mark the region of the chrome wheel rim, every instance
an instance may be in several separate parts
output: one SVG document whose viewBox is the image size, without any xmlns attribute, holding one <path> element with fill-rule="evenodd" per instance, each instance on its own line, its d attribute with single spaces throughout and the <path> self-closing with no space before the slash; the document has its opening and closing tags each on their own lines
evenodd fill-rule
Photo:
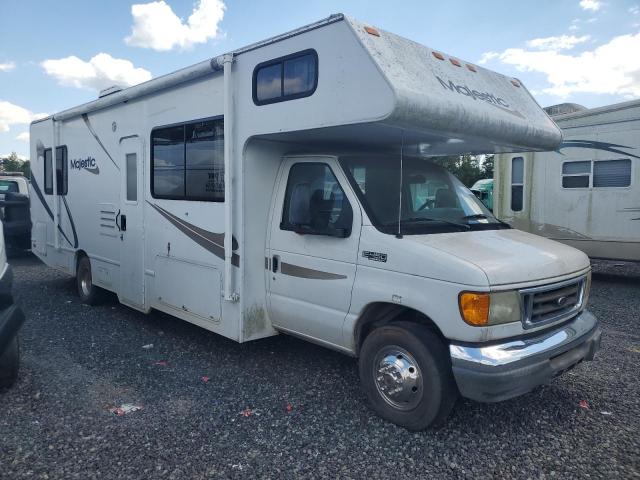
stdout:
<svg viewBox="0 0 640 480">
<path fill-rule="evenodd" d="M 90 295 L 91 290 L 92 286 L 90 270 L 85 268 L 81 270 L 80 281 L 80 285 L 83 296 L 86 297 Z"/>
<path fill-rule="evenodd" d="M 406 350 L 398 346 L 392 345 L 381 349 L 376 356 L 373 366 L 374 383 L 379 394 L 388 404 L 397 409 L 405 411 L 414 409 L 420 403 L 424 394 L 422 373 L 415 358 Z"/>
</svg>

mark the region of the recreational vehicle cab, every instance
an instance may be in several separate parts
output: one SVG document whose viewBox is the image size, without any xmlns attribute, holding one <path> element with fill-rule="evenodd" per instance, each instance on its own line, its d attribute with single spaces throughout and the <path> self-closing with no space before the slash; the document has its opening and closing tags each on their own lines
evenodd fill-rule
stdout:
<svg viewBox="0 0 640 480">
<path fill-rule="evenodd" d="M 160 310 L 242 343 L 284 332 L 359 357 L 361 383 L 374 409 L 383 417 L 413 430 L 444 421 L 459 394 L 482 401 L 500 401 L 526 392 L 583 360 L 590 360 L 599 346 L 600 331 L 595 317 L 586 310 L 591 270 L 586 255 L 570 247 L 513 229 L 496 219 L 456 178 L 427 160 L 432 155 L 555 149 L 562 134 L 519 81 L 336 14 L 324 20 L 59 113 L 31 124 L 33 250 L 45 263 L 76 276 L 80 299 L 92 304 L 100 288 L 115 292 L 122 303 L 141 311 Z"/>
</svg>

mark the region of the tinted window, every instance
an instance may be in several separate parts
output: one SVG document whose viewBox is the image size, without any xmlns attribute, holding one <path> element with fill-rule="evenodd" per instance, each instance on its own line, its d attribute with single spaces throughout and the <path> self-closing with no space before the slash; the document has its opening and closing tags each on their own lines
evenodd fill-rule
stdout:
<svg viewBox="0 0 640 480">
<path fill-rule="evenodd" d="M 186 130 L 186 196 L 193 199 L 201 199 L 224 200 L 224 129 L 222 121 L 206 121 L 187 125 Z"/>
<path fill-rule="evenodd" d="M 523 183 L 524 173 L 524 161 L 523 157 L 513 157 L 512 161 L 511 178 L 512 176 L 511 199 L 511 210 L 515 212 L 523 210 L 523 205 L 524 187 Z"/>
<path fill-rule="evenodd" d="M 185 164 L 184 159 L 184 126 L 179 126 L 155 130 L 152 135 L 153 155 L 153 192 L 155 196 L 162 197 L 184 197 L 184 168 Z"/>
<path fill-rule="evenodd" d="M 563 188 L 589 188 L 589 176 L 565 176 L 562 180 L 562 184 Z"/>
<path fill-rule="evenodd" d="M 152 133 L 152 195 L 156 198 L 195 200 L 224 201 L 224 122 L 220 119 L 195 122 L 173 127 L 155 129 Z"/>
<path fill-rule="evenodd" d="M 137 157 L 135 153 L 126 154 L 126 195 L 127 201 L 137 201 Z"/>
<path fill-rule="evenodd" d="M 593 187 L 628 187 L 631 183 L 631 160 L 627 159 L 621 159 L 619 160 L 595 161 L 593 171 Z"/>
<path fill-rule="evenodd" d="M 66 146 L 56 147 L 56 168 L 55 168 L 57 184 L 56 186 L 58 195 L 66 195 L 68 190 L 68 173 L 67 150 Z M 53 184 L 52 148 L 44 150 L 44 187 L 45 193 L 50 195 L 54 193 Z"/>
<path fill-rule="evenodd" d="M 344 192 L 330 168 L 326 164 L 314 163 L 301 163 L 292 166 L 289 175 L 285 197 L 281 229 L 309 233 L 343 236 L 349 236 L 352 226 L 353 212 Z"/>
<path fill-rule="evenodd" d="M 590 174 L 591 170 L 591 161 L 578 161 L 574 162 L 565 162 L 562 167 L 562 174 L 579 174 L 583 173 L 586 174 Z"/>
<path fill-rule="evenodd" d="M 260 101 L 268 100 L 282 96 L 282 79 L 281 64 L 278 64 L 264 67 L 258 70 L 256 76 L 256 98 Z"/>
<path fill-rule="evenodd" d="M 300 98 L 312 95 L 317 86 L 318 70 L 318 58 L 316 52 L 312 50 L 308 50 L 259 64 L 254 70 L 253 81 L 253 97 L 255 105 L 261 105 Z"/>
<path fill-rule="evenodd" d="M 313 90 L 316 75 L 315 66 L 316 66 L 314 57 L 311 55 L 304 56 L 295 58 L 284 62 L 284 71 L 283 94 L 285 96 L 299 94 Z"/>
<path fill-rule="evenodd" d="M 14 181 L 0 180 L 0 193 L 6 193 L 8 192 L 17 193 L 19 192 L 19 188 L 17 182 Z"/>
</svg>

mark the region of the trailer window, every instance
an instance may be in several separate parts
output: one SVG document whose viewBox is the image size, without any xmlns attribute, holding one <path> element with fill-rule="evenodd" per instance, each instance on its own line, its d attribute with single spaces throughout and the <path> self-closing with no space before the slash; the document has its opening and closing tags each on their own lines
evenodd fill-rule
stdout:
<svg viewBox="0 0 640 480">
<path fill-rule="evenodd" d="M 593 168 L 593 187 L 628 187 L 631 183 L 631 159 L 620 159 L 618 160 L 613 160 L 595 161 Z"/>
<path fill-rule="evenodd" d="M 511 180 L 511 210 L 515 212 L 523 210 L 524 180 L 524 161 L 523 157 L 512 157 Z"/>
<path fill-rule="evenodd" d="M 152 131 L 151 174 L 152 182 L 151 189 L 153 198 L 188 200 L 224 201 L 224 123 L 222 119 L 215 119 L 188 123 L 175 126 L 159 128 Z"/>
<path fill-rule="evenodd" d="M 253 81 L 253 100 L 256 105 L 262 105 L 301 98 L 312 95 L 317 87 L 318 75 L 318 57 L 315 50 L 308 50 L 261 63 L 254 68 Z"/>
<path fill-rule="evenodd" d="M 588 188 L 590 184 L 591 166 L 591 161 L 577 161 L 575 162 L 565 162 L 562 166 L 562 184 L 563 188 Z"/>
<path fill-rule="evenodd" d="M 58 195 L 66 195 L 68 190 L 68 173 L 67 150 L 67 146 L 56 147 L 56 166 L 55 170 L 56 174 L 57 192 Z M 53 184 L 52 148 L 44 150 L 44 184 L 45 194 L 51 195 L 54 193 Z"/>
<path fill-rule="evenodd" d="M 631 159 L 615 159 L 613 160 L 596 160 L 565 162 L 562 166 L 562 184 L 563 188 L 591 188 L 629 187 L 631 183 Z"/>
</svg>

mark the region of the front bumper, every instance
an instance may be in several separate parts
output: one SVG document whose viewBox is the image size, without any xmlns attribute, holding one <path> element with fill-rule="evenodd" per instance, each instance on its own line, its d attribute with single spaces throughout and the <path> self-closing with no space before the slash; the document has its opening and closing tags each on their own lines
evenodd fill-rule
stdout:
<svg viewBox="0 0 640 480">
<path fill-rule="evenodd" d="M 486 402 L 497 402 L 518 396 L 528 392 L 537 386 L 547 383 L 553 378 L 568 370 L 583 360 L 592 360 L 600 346 L 601 332 L 596 316 L 585 310 L 569 322 L 560 327 L 518 339 L 514 339 L 488 344 L 450 344 L 450 350 L 453 372 L 461 394 L 470 399 Z"/>
</svg>

